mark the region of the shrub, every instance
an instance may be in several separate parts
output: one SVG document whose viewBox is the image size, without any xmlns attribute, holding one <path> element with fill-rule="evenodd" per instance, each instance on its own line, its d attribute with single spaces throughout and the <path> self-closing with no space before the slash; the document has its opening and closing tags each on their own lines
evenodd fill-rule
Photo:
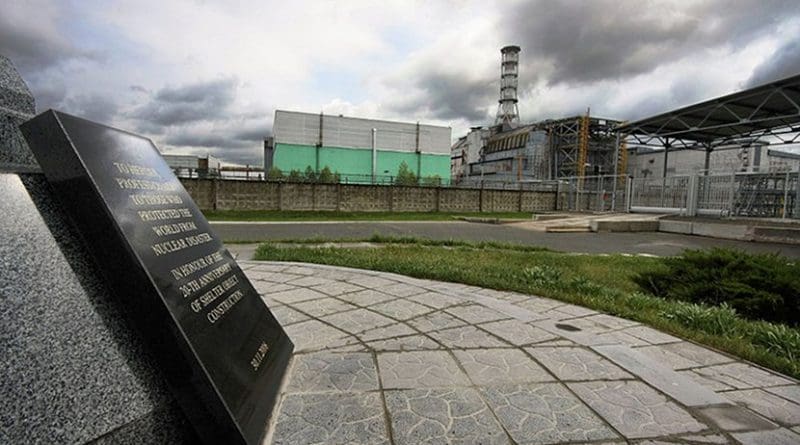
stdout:
<svg viewBox="0 0 800 445">
<path fill-rule="evenodd" d="M 314 170 L 311 166 L 307 166 L 304 173 L 304 177 L 305 181 L 310 182 L 316 182 L 317 178 L 317 176 Z"/>
<path fill-rule="evenodd" d="M 287 179 L 289 182 L 301 182 L 303 178 L 301 172 L 298 170 L 294 169 L 290 171 L 290 172 Z"/>
<path fill-rule="evenodd" d="M 270 180 L 278 180 L 283 179 L 284 176 L 282 170 L 274 166 L 272 167 L 271 167 L 267 174 L 267 179 Z"/>
<path fill-rule="evenodd" d="M 416 175 L 412 172 L 405 161 L 400 164 L 395 183 L 398 185 L 417 185 L 417 179 Z"/>
<path fill-rule="evenodd" d="M 726 249 L 687 250 L 681 256 L 665 259 L 665 268 L 636 275 L 633 279 L 644 290 L 660 297 L 717 306 L 726 305 L 744 317 L 794 325 L 800 321 L 800 266 L 790 263 L 786 258 L 773 254 L 748 254 L 741 251 Z"/>
<path fill-rule="evenodd" d="M 441 185 L 442 181 L 441 177 L 438 175 L 431 175 L 433 176 L 428 176 L 423 179 L 422 181 L 423 185 L 430 186 L 437 186 Z"/>
<path fill-rule="evenodd" d="M 325 166 L 320 172 L 318 178 L 318 182 L 323 183 L 334 183 L 338 182 L 337 178 L 328 166 Z"/>
</svg>

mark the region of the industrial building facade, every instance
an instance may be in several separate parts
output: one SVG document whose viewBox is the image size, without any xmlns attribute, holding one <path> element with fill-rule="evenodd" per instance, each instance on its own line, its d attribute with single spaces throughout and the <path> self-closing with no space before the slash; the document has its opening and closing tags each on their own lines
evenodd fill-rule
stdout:
<svg viewBox="0 0 800 445">
<path fill-rule="evenodd" d="M 512 128 L 506 125 L 498 125 L 487 128 L 475 127 L 465 136 L 459 139 L 451 148 L 451 174 L 455 182 L 473 182 L 480 178 L 484 180 L 518 181 L 545 180 L 590 175 L 611 174 L 615 171 L 625 172 L 625 154 L 616 157 L 616 139 L 612 129 L 620 122 L 586 115 L 554 120 L 548 120 Z"/>
<path fill-rule="evenodd" d="M 403 161 L 415 176 L 421 180 L 432 179 L 446 183 L 450 181 L 450 153 L 451 129 L 447 127 L 319 114 L 276 110 L 273 129 L 273 142 L 265 145 L 265 171 L 276 168 L 285 173 L 295 170 L 302 172 L 310 167 L 316 174 L 326 167 L 338 174 L 342 182 L 386 182 L 396 175 Z"/>
</svg>

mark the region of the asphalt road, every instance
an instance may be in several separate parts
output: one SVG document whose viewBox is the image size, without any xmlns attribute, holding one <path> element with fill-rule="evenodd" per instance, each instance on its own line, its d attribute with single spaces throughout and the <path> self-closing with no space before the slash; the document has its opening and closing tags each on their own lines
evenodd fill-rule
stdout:
<svg viewBox="0 0 800 445">
<path fill-rule="evenodd" d="M 498 241 L 540 246 L 560 251 L 590 253 L 615 253 L 648 254 L 663 256 L 675 255 L 688 248 L 732 247 L 755 253 L 776 252 L 794 258 L 800 258 L 800 245 L 747 242 L 656 232 L 624 233 L 549 233 L 527 230 L 511 226 L 453 221 L 455 222 L 275 222 L 253 223 L 212 222 L 212 227 L 226 241 L 261 241 L 318 237 L 335 238 L 367 238 L 375 234 L 398 236 L 413 236 L 434 239 L 455 239 L 475 241 Z"/>
</svg>

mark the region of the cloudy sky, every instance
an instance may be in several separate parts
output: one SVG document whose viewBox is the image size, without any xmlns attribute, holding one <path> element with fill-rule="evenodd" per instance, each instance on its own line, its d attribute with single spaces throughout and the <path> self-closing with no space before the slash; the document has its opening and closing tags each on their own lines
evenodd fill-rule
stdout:
<svg viewBox="0 0 800 445">
<path fill-rule="evenodd" d="M 454 138 L 464 134 L 469 126 L 491 123 L 496 112 L 499 83 L 499 49 L 506 44 L 521 45 L 520 110 L 523 121 L 562 117 L 591 110 L 593 115 L 622 119 L 635 119 L 800 72 L 800 11 L 796 0 L 778 1 L 715 0 L 475 1 L 241 1 L 141 0 L 122 2 L 107 0 L 4 0 L 0 21 L 0 52 L 13 60 L 35 94 L 38 111 L 54 108 L 150 136 L 163 151 L 215 155 L 230 163 L 261 164 L 263 138 L 270 133 L 275 108 L 451 125 Z"/>
</svg>

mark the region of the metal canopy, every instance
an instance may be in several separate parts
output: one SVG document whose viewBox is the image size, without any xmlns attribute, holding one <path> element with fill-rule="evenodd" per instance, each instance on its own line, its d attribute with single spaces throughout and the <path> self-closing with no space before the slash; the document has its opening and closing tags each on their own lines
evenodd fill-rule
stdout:
<svg viewBox="0 0 800 445">
<path fill-rule="evenodd" d="M 736 142 L 751 142 L 761 138 L 767 138 L 774 142 L 792 143 L 797 142 L 800 135 L 800 74 L 791 77 L 654 116 L 619 126 L 614 130 L 626 137 L 635 145 L 680 148 L 703 148 L 707 149 Z"/>
</svg>

